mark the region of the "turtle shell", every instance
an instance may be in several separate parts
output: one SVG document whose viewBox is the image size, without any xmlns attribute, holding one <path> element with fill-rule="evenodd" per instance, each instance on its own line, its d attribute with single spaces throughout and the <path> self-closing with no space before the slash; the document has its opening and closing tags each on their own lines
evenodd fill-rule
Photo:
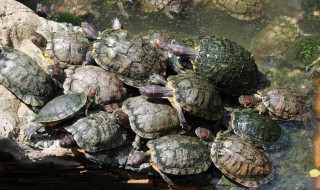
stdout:
<svg viewBox="0 0 320 190">
<path fill-rule="evenodd" d="M 77 144 L 87 152 L 95 152 L 109 149 L 119 147 L 126 139 L 126 131 L 122 127 L 117 124 L 111 115 L 106 112 L 100 112 L 92 114 L 88 117 L 80 119 L 76 122 L 70 126 L 64 128 L 73 135 L 73 137 Z"/>
<path fill-rule="evenodd" d="M 243 139 L 231 134 L 225 133 L 220 133 L 216 138 L 213 143 L 211 147 L 211 157 L 214 164 L 222 173 L 231 179 L 244 186 L 253 188 L 259 186 L 267 175 L 271 173 L 272 169 L 272 163 L 268 155 L 261 150 L 256 147 Z"/>
<path fill-rule="evenodd" d="M 288 46 L 292 42 L 296 40 L 300 33 L 300 30 L 296 19 L 285 16 L 280 16 L 270 22 L 261 30 L 253 37 L 251 44 L 251 52 L 257 57 L 263 57 L 274 56 L 278 55 L 284 51 Z"/>
<path fill-rule="evenodd" d="M 295 120 L 299 121 L 303 121 L 310 117 L 312 110 L 310 108 L 311 104 L 307 100 L 307 95 L 285 88 L 272 88 L 264 91 L 260 91 L 257 93 L 261 96 L 262 102 L 268 110 L 270 115 L 277 119 Z"/>
<path fill-rule="evenodd" d="M 58 64 L 60 67 L 64 68 L 68 65 L 81 65 L 86 58 L 86 55 L 90 48 L 91 48 L 91 44 L 87 38 L 86 38 L 82 32 L 52 32 L 47 42 L 45 53 L 46 57 L 54 64 Z"/>
<path fill-rule="evenodd" d="M 17 50 L 7 47 L 0 47 L 0 83 L 9 90 L 21 100 L 26 104 L 33 106 L 42 106 L 52 99 L 58 90 L 58 84 L 53 81 L 48 74 L 43 71 L 39 65 L 35 62 L 26 54 Z"/>
<path fill-rule="evenodd" d="M 173 89 L 173 97 L 168 99 L 171 103 L 175 100 L 180 104 L 181 108 L 191 115 L 199 117 L 210 120 L 217 120 L 222 116 L 223 112 L 223 103 L 220 96 L 218 92 L 213 85 L 199 76 L 192 74 L 180 74 L 176 75 L 172 75 L 167 78 L 168 82 L 167 86 Z"/>
<path fill-rule="evenodd" d="M 234 96 L 238 96 L 247 93 L 257 86 L 258 82 L 258 69 L 254 59 L 249 51 L 248 51 L 243 47 L 232 41 L 222 37 L 216 36 L 209 36 L 204 38 L 200 41 L 199 54 L 195 60 L 194 69 L 196 74 L 208 80 L 214 84 L 218 90 L 224 94 Z"/>
<path fill-rule="evenodd" d="M 233 111 L 232 114 L 232 127 L 235 134 L 244 139 L 252 143 L 258 147 L 267 148 L 269 147 L 280 138 L 281 133 L 281 129 L 280 125 L 269 117 L 260 114 L 255 112 L 249 111 L 251 112 L 245 111 Z"/>
<path fill-rule="evenodd" d="M 72 94 L 67 94 L 59 96 L 55 98 L 46 104 L 39 112 L 36 116 L 34 120 L 35 122 L 42 123 L 46 123 L 49 125 L 53 125 L 61 122 L 76 115 L 81 109 L 83 107 L 84 107 L 87 101 L 87 95 L 84 93 L 74 93 Z"/>
<path fill-rule="evenodd" d="M 127 94 L 127 90 L 123 87 L 123 82 L 119 80 L 117 76 L 113 74 L 108 72 L 101 68 L 96 66 L 87 65 L 80 67 L 76 68 L 72 67 L 65 69 L 65 73 L 68 75 L 63 85 L 64 91 L 65 94 L 70 93 L 77 93 L 84 92 L 89 85 L 94 84 L 95 86 L 99 86 L 99 95 L 95 97 L 95 104 L 106 105 L 112 103 L 118 102 L 122 101 Z"/>
<path fill-rule="evenodd" d="M 164 75 L 166 66 L 164 57 L 161 54 L 157 48 L 153 47 L 148 43 L 143 41 L 138 35 L 134 35 L 125 30 L 105 30 L 100 36 L 98 40 L 94 43 L 92 55 L 95 60 L 102 68 L 115 74 L 125 83 L 131 86 L 138 87 L 146 85 L 149 77 L 154 73 Z"/>
<path fill-rule="evenodd" d="M 80 0 L 82 1 L 76 0 L 58 0 L 55 4 L 54 9 L 55 13 L 69 13 L 73 15 L 84 17 L 91 15 L 89 14 L 94 12 L 91 0 Z"/>
<path fill-rule="evenodd" d="M 198 174 L 207 170 L 211 165 L 210 154 L 207 146 L 202 142 L 196 138 L 187 136 L 179 135 L 169 135 L 154 140 L 150 140 L 147 145 L 151 154 L 151 161 L 153 166 L 157 169 L 166 173 L 178 175 Z"/>
<path fill-rule="evenodd" d="M 145 12 L 158 12 L 159 10 L 163 10 L 172 0 L 139 0 L 140 9 Z"/>
<path fill-rule="evenodd" d="M 180 132 L 181 130 L 179 119 L 177 112 L 174 108 L 170 106 L 170 104 L 167 100 L 163 99 L 151 99 L 146 96 L 138 96 L 136 97 L 130 98 L 125 101 L 122 106 L 122 110 L 128 115 L 131 128 L 135 133 L 141 137 L 149 139 L 153 139 L 169 134 Z"/>
<path fill-rule="evenodd" d="M 268 1 L 264 0 L 214 0 L 214 3 L 216 7 L 227 12 L 229 15 L 240 20 L 253 20 L 258 18 L 262 16 L 265 8 L 268 3 Z"/>
</svg>

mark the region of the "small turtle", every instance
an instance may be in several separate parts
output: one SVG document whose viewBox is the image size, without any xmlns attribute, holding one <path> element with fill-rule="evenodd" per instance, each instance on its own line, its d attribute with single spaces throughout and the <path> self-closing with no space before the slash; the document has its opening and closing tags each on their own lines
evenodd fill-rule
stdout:
<svg viewBox="0 0 320 190">
<path fill-rule="evenodd" d="M 220 132 L 217 136 L 213 142 L 207 141 L 211 143 L 210 146 L 211 158 L 214 164 L 224 175 L 238 183 L 246 187 L 255 188 L 262 184 L 267 182 L 272 179 L 273 167 L 271 160 L 267 154 L 250 143 L 241 138 L 229 133 L 224 133 Z M 202 139 L 213 139 L 208 137 L 213 135 L 208 129 L 201 128 L 196 128 L 196 134 Z"/>
<path fill-rule="evenodd" d="M 250 46 L 251 51 L 255 57 L 266 57 L 277 56 L 281 54 L 288 46 L 291 42 L 295 41 L 298 36 L 299 36 L 301 32 L 298 24 L 298 20 L 302 18 L 303 14 L 301 12 L 296 18 L 292 18 L 287 16 L 281 16 L 271 21 L 261 30 L 254 36 L 251 43 L 251 48 Z"/>
<path fill-rule="evenodd" d="M 264 13 L 264 11 L 267 6 L 269 2 L 268 0 L 213 0 L 214 5 L 219 9 L 223 11 L 226 11 L 226 13 L 235 18 L 241 20 L 253 20 L 261 17 Z"/>
<path fill-rule="evenodd" d="M 307 16 L 312 19 L 316 20 L 320 20 L 320 2 L 316 0 L 303 0 L 305 1 L 301 1 L 301 9 L 306 12 Z"/>
<path fill-rule="evenodd" d="M 252 143 L 258 147 L 264 148 L 264 149 L 268 148 L 276 142 L 280 138 L 281 134 L 281 129 L 280 125 L 269 117 L 262 115 L 258 114 L 258 113 L 246 110 L 235 110 L 230 113 L 230 117 L 227 116 L 226 122 L 230 130 L 232 129 L 235 134 L 240 137 Z"/>
<path fill-rule="evenodd" d="M 13 49 L 9 47 L 0 47 L 0 83 L 9 90 L 22 101 L 26 104 L 36 107 L 42 107 L 54 97 L 58 91 L 59 87 L 58 83 L 51 79 L 49 75 L 43 71 L 39 65 L 35 62 L 26 54 L 20 51 Z"/>
<path fill-rule="evenodd" d="M 206 144 L 194 137 L 185 136 L 181 135 L 169 135 L 154 140 L 150 140 L 147 144 L 149 151 L 147 152 L 143 152 L 137 151 L 128 157 L 127 165 L 132 166 L 140 166 L 140 170 L 151 166 L 159 173 L 168 184 L 174 185 L 172 181 L 168 178 L 166 174 L 182 175 L 197 174 L 206 171 L 211 165 L 210 154 Z"/>
<path fill-rule="evenodd" d="M 73 124 L 65 128 L 66 131 L 70 133 L 70 134 L 61 139 L 59 145 L 64 148 L 80 147 L 86 152 L 96 152 L 110 149 L 118 147 L 122 145 L 126 139 L 126 131 L 122 127 L 118 125 L 110 113 L 104 112 L 100 111 L 99 113 L 91 114 L 87 117 L 80 119 Z"/>
<path fill-rule="evenodd" d="M 179 14 L 181 12 L 182 8 L 182 1 L 180 0 L 136 0 L 136 2 L 142 11 L 147 12 L 157 12 L 161 10 L 163 10 L 165 14 L 168 18 L 172 19 L 174 18 L 172 14 L 171 13 Z"/>
<path fill-rule="evenodd" d="M 99 87 L 91 85 L 89 85 L 85 92 L 68 94 L 62 95 L 55 98 L 46 104 L 38 113 L 32 121 L 36 123 L 30 123 L 29 127 L 25 129 L 24 133 L 25 138 L 30 138 L 32 134 L 33 134 L 39 129 L 45 125 L 48 126 L 53 126 L 58 124 L 70 118 L 76 116 L 80 112 L 83 107 L 86 107 L 85 112 L 87 116 L 87 108 L 89 107 L 95 96 L 99 94 Z"/>
<path fill-rule="evenodd" d="M 116 75 L 110 73 L 99 67 L 90 65 L 80 67 L 76 68 L 75 67 L 71 67 L 65 70 L 67 77 L 63 85 L 64 91 L 65 94 L 70 93 L 77 93 L 85 91 L 86 87 L 89 85 L 95 85 L 99 87 L 99 95 L 95 97 L 95 104 L 104 107 L 105 110 L 109 111 L 113 109 L 112 106 L 119 107 L 115 104 L 121 103 L 123 99 L 124 100 L 127 95 L 127 91 L 122 81 L 120 81 Z"/>
<path fill-rule="evenodd" d="M 199 76 L 192 74 L 180 74 L 178 75 L 173 75 L 169 76 L 166 80 L 159 75 L 153 75 L 150 79 L 151 83 L 164 85 L 164 87 L 157 85 L 151 85 L 140 88 L 140 93 L 146 95 L 150 97 L 159 98 L 168 98 L 171 103 L 175 109 L 177 109 L 179 116 L 181 126 L 187 128 L 187 124 L 182 111 L 183 110 L 189 114 L 195 116 L 205 119 L 210 120 L 218 120 L 222 115 L 224 110 L 222 101 L 218 91 L 216 90 L 214 86 Z"/>
<path fill-rule="evenodd" d="M 270 88 L 262 91 L 259 91 L 255 94 L 251 95 L 243 95 L 239 97 L 239 102 L 245 107 L 254 107 L 258 109 L 260 113 L 268 113 L 271 117 L 275 119 L 304 121 L 311 117 L 312 113 L 311 105 L 308 101 L 307 95 L 303 93 L 294 91 L 287 88 Z"/>
<path fill-rule="evenodd" d="M 147 84 L 148 78 L 154 73 L 164 75 L 166 67 L 165 59 L 157 48 L 152 47 L 149 43 L 143 41 L 140 36 L 132 34 L 125 30 L 116 30 L 108 29 L 103 31 L 96 42 L 93 44 L 93 48 L 92 55 L 97 64 L 102 67 L 102 68 L 115 74 L 125 83 L 130 86 L 139 87 Z"/>
<path fill-rule="evenodd" d="M 159 38 L 158 47 L 170 50 L 176 54 L 193 60 L 193 68 L 196 74 L 211 82 L 221 92 L 229 96 L 237 96 L 252 91 L 257 86 L 259 79 L 259 71 L 254 59 L 250 52 L 235 42 L 219 36 L 208 36 L 199 41 L 199 45 L 195 49 L 181 44 L 168 44 Z"/>
<path fill-rule="evenodd" d="M 133 144 L 133 148 L 140 149 L 140 138 L 155 139 L 165 135 L 170 134 L 181 132 L 181 128 L 179 126 L 179 119 L 177 111 L 173 108 L 167 100 L 161 100 L 159 99 L 153 100 L 145 96 L 139 96 L 130 98 L 123 102 L 122 108 L 117 110 L 113 113 L 118 122 L 133 130 L 136 134 L 136 138 Z"/>
</svg>

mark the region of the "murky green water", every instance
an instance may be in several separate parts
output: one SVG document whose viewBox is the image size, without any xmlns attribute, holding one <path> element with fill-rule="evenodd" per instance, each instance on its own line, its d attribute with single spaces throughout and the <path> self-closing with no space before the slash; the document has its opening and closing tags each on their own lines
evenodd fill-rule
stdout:
<svg viewBox="0 0 320 190">
<path fill-rule="evenodd" d="M 168 19 L 164 14 L 160 12 L 152 14 L 144 13 L 140 11 L 129 3 L 125 3 L 125 7 L 131 16 L 127 20 L 123 17 L 115 3 L 110 5 L 110 1 L 104 0 L 97 0 L 94 4 L 96 7 L 95 12 L 97 13 L 95 17 L 88 18 L 88 21 L 94 24 L 101 31 L 111 26 L 112 20 L 116 17 L 121 19 L 125 28 L 131 32 L 136 33 L 152 29 L 154 30 L 161 29 L 183 32 L 193 36 L 220 35 L 237 42 L 247 48 L 249 47 L 252 37 L 272 19 L 282 15 L 295 16 L 301 9 L 300 4 L 302 0 L 276 0 L 272 1 L 266 11 L 266 13 L 263 17 L 253 21 L 240 21 L 229 16 L 223 12 L 200 5 L 173 20 Z M 313 140 L 316 129 L 314 121 L 306 123 L 284 123 L 282 126 L 284 133 L 284 145 L 280 148 L 269 152 L 274 162 L 278 174 L 275 179 L 269 184 L 261 186 L 260 189 L 295 189 L 299 190 L 306 189 L 314 189 L 314 179 L 309 176 L 308 171 L 314 168 L 313 163 Z M 304 33 L 320 34 L 320 21 L 308 19 L 304 19 L 299 23 Z M 33 9 L 35 9 L 35 4 L 39 1 L 25 1 L 21 1 Z M 48 5 L 55 0 L 41 2 Z M 266 62 L 263 60 L 256 60 L 259 62 Z M 273 62 L 273 65 L 278 64 Z"/>
</svg>

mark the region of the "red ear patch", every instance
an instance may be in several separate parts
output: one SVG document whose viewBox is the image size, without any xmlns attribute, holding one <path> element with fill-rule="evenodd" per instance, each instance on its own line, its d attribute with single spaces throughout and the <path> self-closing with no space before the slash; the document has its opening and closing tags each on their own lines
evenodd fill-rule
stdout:
<svg viewBox="0 0 320 190">
<path fill-rule="evenodd" d="M 90 96 L 94 95 L 96 91 L 95 90 L 91 90 L 89 93 Z"/>
<path fill-rule="evenodd" d="M 248 104 L 252 104 L 253 101 L 251 99 L 247 99 L 243 101 L 245 102 L 243 103 Z"/>
<path fill-rule="evenodd" d="M 54 71 L 52 74 L 55 76 L 57 76 L 61 74 L 57 71 Z"/>
<path fill-rule="evenodd" d="M 173 48 L 170 50 L 177 54 L 181 54 L 182 52 L 182 51 L 178 49 Z"/>
<path fill-rule="evenodd" d="M 126 117 L 125 116 L 121 116 L 120 115 L 119 120 L 126 120 Z"/>
<path fill-rule="evenodd" d="M 146 95 L 153 95 L 154 93 L 152 91 L 148 90 L 143 93 Z"/>
<path fill-rule="evenodd" d="M 203 137 L 207 138 L 208 136 L 206 133 L 202 132 L 201 135 L 201 137 Z"/>
</svg>

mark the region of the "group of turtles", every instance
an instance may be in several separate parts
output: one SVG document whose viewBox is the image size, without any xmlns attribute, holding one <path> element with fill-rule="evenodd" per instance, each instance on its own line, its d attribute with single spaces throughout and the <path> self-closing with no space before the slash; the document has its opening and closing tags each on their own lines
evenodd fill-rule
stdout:
<svg viewBox="0 0 320 190">
<path fill-rule="evenodd" d="M 171 176 L 184 175 L 197 175 L 208 170 L 213 165 L 224 175 L 234 182 L 246 187 L 254 188 L 273 179 L 274 171 L 272 160 L 264 150 L 276 144 L 281 135 L 281 128 L 278 121 L 292 120 L 304 121 L 310 118 L 312 113 L 307 95 L 287 88 L 269 88 L 257 91 L 261 76 L 252 53 L 235 42 L 220 36 L 211 35 L 195 40 L 191 46 L 178 42 L 185 39 L 167 39 L 158 33 L 146 36 L 141 36 L 124 30 L 119 20 L 115 19 L 112 28 L 100 32 L 88 23 L 84 22 L 81 27 L 72 27 L 66 31 L 54 31 L 48 37 L 32 31 L 31 41 L 43 50 L 43 54 L 52 63 L 46 72 L 26 54 L 9 47 L 0 47 L 0 83 L 8 89 L 38 114 L 23 132 L 27 142 L 35 135 L 60 131 L 64 134 L 60 141 L 60 147 L 70 148 L 103 167 L 122 167 L 140 172 L 151 171 L 159 174 L 169 185 L 176 185 Z M 248 1 L 213 1 L 233 16 L 247 20 L 259 17 L 266 1 Z M 224 102 L 231 100 L 239 100 L 237 107 L 241 105 L 246 108 L 226 110 Z M 244 10 L 245 16 L 233 11 L 232 6 L 255 7 L 251 12 Z M 277 33 L 285 25 L 278 22 Z M 260 38 L 259 48 L 263 49 L 263 37 Z M 273 36 L 269 28 L 265 38 Z M 201 121 L 207 123 L 206 127 L 201 126 Z M 291 30 L 297 31 L 295 27 L 286 27 Z M 295 23 L 283 18 L 283 22 Z M 170 2 L 158 0 L 149 2 Z M 290 38 L 296 36 L 287 32 Z M 218 133 L 213 132 L 221 128 Z M 138 3 L 147 3 L 143 0 Z"/>
</svg>

